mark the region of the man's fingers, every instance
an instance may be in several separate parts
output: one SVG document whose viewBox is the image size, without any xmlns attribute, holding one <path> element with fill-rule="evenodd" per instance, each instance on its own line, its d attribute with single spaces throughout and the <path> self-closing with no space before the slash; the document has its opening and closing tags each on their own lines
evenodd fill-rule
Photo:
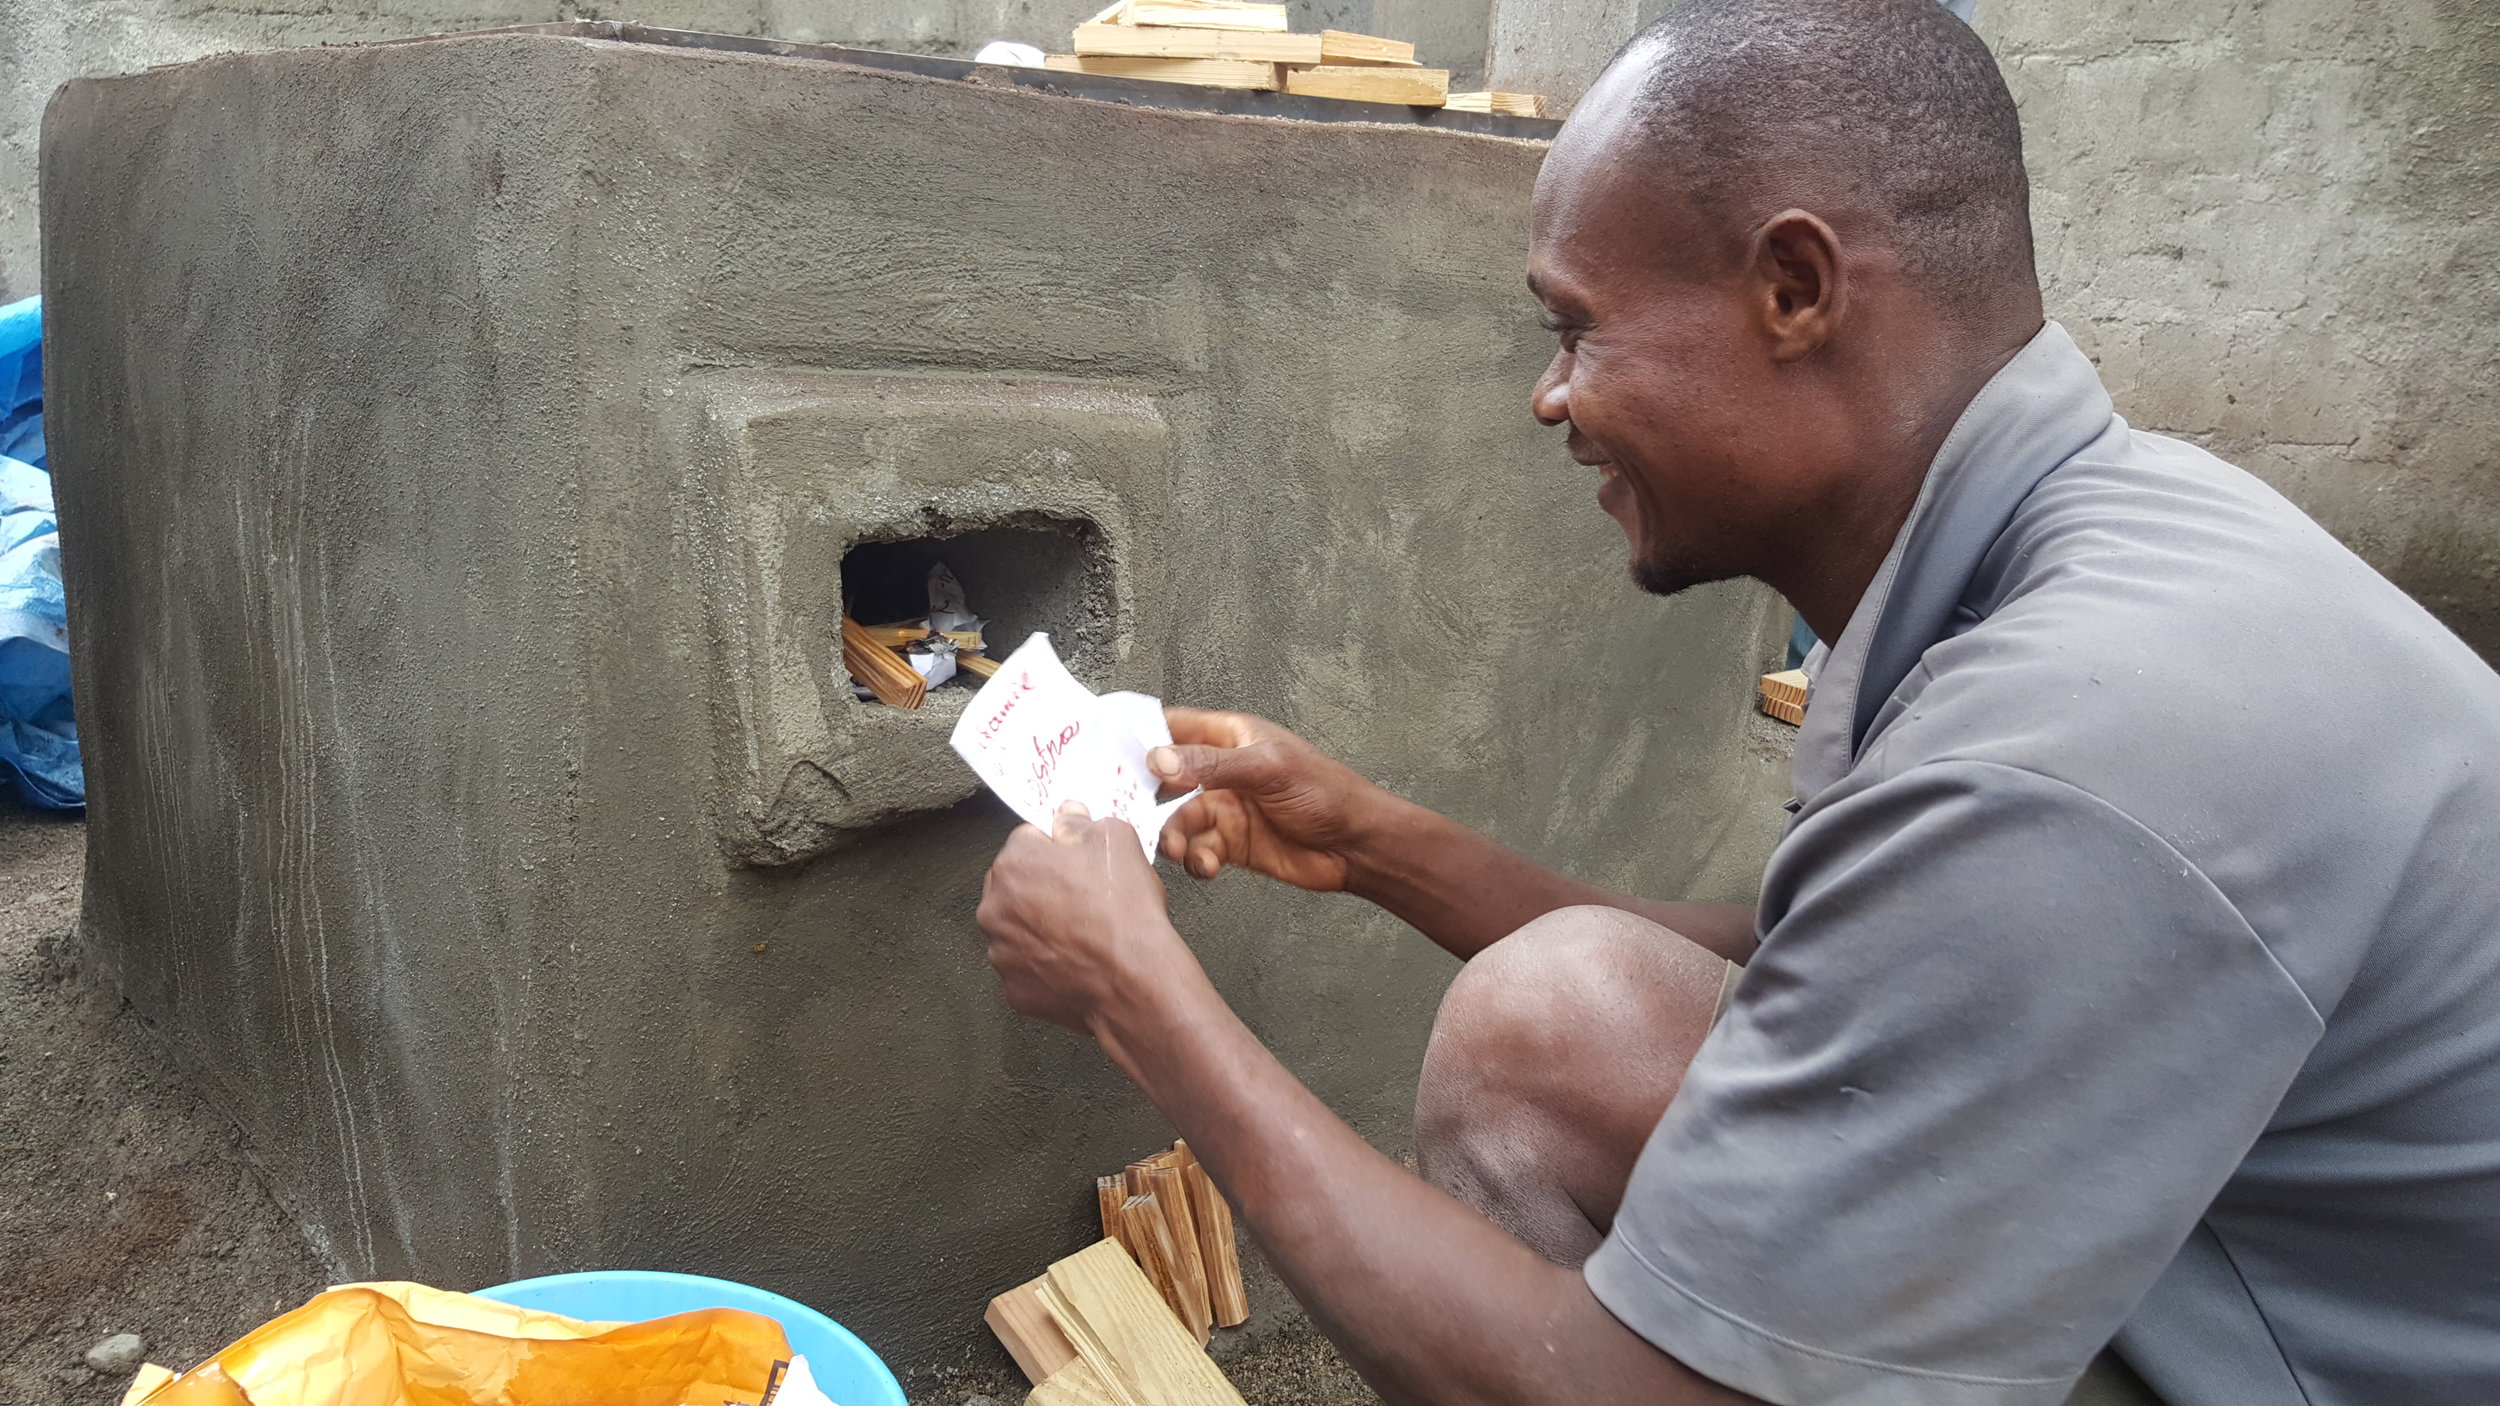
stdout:
<svg viewBox="0 0 2500 1406">
<path fill-rule="evenodd" d="M 1236 850 L 1247 822 L 1240 797 L 1225 791 L 1211 791 L 1197 797 L 1174 814 L 1167 823 L 1162 840 L 1163 853 L 1197 878 L 1210 878 L 1238 857 Z"/>
<path fill-rule="evenodd" d="M 1223 861 L 1219 838 L 1215 832 L 1209 831 L 1198 836 L 1190 843 L 1187 864 L 1188 871 L 1200 879 L 1212 879 L 1221 872 Z"/>
<path fill-rule="evenodd" d="M 1177 744 L 1154 749 L 1149 756 L 1149 766 L 1168 787 L 1182 789 L 1201 787 L 1213 790 L 1253 790 L 1275 778 L 1278 768 L 1276 753 L 1266 743 L 1242 747 L 1225 747 L 1191 744 Z"/>
<path fill-rule="evenodd" d="M 1062 805 L 1054 816 L 1053 837 L 1063 843 L 1073 842 L 1082 836 L 1091 817 L 1088 808 L 1079 802 L 1070 801 Z"/>
<path fill-rule="evenodd" d="M 1250 714 L 1167 705 L 1165 712 L 1167 727 L 1175 743 L 1230 747 L 1245 746 L 1262 738 L 1262 729 L 1273 727 Z"/>
<path fill-rule="evenodd" d="M 1185 836 L 1193 835 L 1215 824 L 1214 811 L 1220 805 L 1232 799 L 1221 792 L 1202 792 L 1174 812 L 1167 821 L 1166 834 L 1177 832 Z"/>
</svg>

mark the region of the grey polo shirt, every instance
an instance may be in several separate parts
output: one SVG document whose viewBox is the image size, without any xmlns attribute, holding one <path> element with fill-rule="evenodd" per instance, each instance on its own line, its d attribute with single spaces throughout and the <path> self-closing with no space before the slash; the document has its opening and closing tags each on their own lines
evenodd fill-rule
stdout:
<svg viewBox="0 0 2500 1406">
<path fill-rule="evenodd" d="M 2500 678 L 2424 611 L 2250 474 L 2117 418 L 2089 360 L 2051 323 L 1976 398 L 1951 432 L 1881 573 L 1817 673 L 1795 763 L 1796 813 L 1764 876 L 1759 950 L 1639 1161 L 1613 1232 L 1585 1268 L 1595 1294 L 1635 1331 L 1700 1372 L 1775 1403 L 2053 1406 L 2109 1341 L 2175 1406 L 2494 1406 L 2500 1385 Z"/>
</svg>

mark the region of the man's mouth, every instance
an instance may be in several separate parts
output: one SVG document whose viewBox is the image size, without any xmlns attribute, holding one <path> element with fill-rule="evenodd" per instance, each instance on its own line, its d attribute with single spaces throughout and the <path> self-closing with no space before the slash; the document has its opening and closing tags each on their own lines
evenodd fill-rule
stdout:
<svg viewBox="0 0 2500 1406">
<path fill-rule="evenodd" d="M 1629 489 L 1619 468 L 1613 464 L 1601 462 L 1593 466 L 1600 471 L 1601 481 L 1596 497 L 1599 507 L 1608 513 L 1618 515 L 1628 501 Z"/>
</svg>

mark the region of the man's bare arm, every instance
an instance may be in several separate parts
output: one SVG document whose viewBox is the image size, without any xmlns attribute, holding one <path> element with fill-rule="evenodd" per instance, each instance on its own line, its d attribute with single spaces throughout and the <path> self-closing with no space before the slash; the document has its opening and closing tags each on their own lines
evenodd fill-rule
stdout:
<svg viewBox="0 0 2500 1406">
<path fill-rule="evenodd" d="M 1623 895 L 1561 874 L 1442 815 L 1390 796 L 1389 803 L 1369 826 L 1366 842 L 1352 854 L 1347 890 L 1380 905 L 1464 960 L 1536 918 L 1564 908 L 1591 905 L 1622 909 L 1657 922 L 1719 956 L 1742 965 L 1756 946 L 1756 910 L 1752 906 L 1661 901 Z"/>
<path fill-rule="evenodd" d="M 1231 1012 L 1166 918 L 1158 883 L 1126 825 L 1065 818 L 1056 837 L 1021 828 L 991 871 L 980 916 L 992 960 L 1016 1009 L 1091 1034 L 1192 1144 L 1269 1260 L 1324 1330 L 1386 1401 L 1422 1405 L 1721 1406 L 1752 1401 L 1689 1370 L 1614 1319 L 1575 1272 L 1544 1260 L 1492 1222 L 1383 1158 L 1312 1096 Z"/>
<path fill-rule="evenodd" d="M 1229 865 L 1247 868 L 1307 889 L 1351 892 L 1377 903 L 1463 960 L 1539 916 L 1567 907 L 1594 905 L 1623 909 L 1657 921 L 1722 957 L 1742 964 L 1754 948 L 1754 910 L 1748 906 L 1665 902 L 1627 897 L 1563 875 L 1421 806 L 1392 795 L 1276 724 L 1243 714 L 1167 708 L 1177 746 L 1159 749 L 1151 761 L 1168 786 L 1178 789 L 1204 787 L 1206 793 L 1174 817 L 1163 838 L 1163 852 L 1203 879 Z"/>
</svg>

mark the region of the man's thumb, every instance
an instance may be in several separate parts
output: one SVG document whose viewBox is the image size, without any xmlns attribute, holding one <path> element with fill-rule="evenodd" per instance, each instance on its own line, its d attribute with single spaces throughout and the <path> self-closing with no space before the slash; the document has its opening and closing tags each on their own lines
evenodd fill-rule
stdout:
<svg viewBox="0 0 2500 1406">
<path fill-rule="evenodd" d="M 1147 762 L 1158 778 L 1172 788 L 1253 789 L 1274 776 L 1276 762 L 1265 745 L 1235 748 L 1188 744 L 1172 744 L 1152 749 Z"/>
</svg>

